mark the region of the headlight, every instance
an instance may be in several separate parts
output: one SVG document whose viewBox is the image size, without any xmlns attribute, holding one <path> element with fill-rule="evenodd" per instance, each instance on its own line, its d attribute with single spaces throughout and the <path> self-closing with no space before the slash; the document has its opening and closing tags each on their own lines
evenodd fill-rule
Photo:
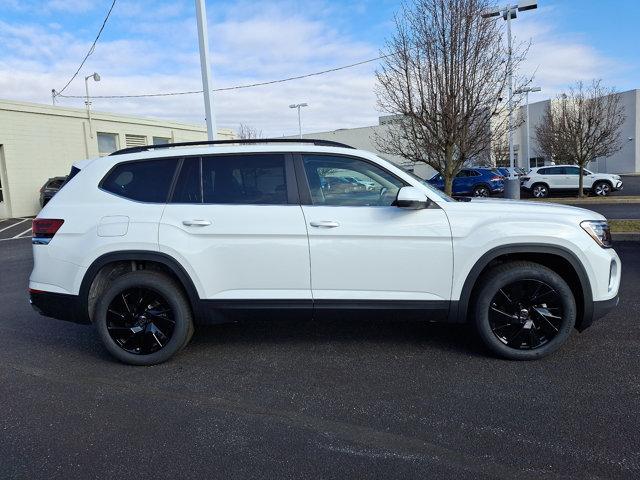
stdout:
<svg viewBox="0 0 640 480">
<path fill-rule="evenodd" d="M 608 248 L 612 247 L 612 240 L 609 226 L 607 221 L 583 221 L 580 225 L 600 246 L 604 248 Z"/>
</svg>

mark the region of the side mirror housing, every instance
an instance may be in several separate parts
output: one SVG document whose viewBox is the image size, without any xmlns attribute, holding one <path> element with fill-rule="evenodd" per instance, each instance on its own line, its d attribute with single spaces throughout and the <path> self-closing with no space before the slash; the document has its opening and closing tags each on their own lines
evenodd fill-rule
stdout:
<svg viewBox="0 0 640 480">
<path fill-rule="evenodd" d="M 416 210 L 428 208 L 430 201 L 428 197 L 418 188 L 410 186 L 406 186 L 401 188 L 398 192 L 395 204 L 400 208 Z"/>
</svg>

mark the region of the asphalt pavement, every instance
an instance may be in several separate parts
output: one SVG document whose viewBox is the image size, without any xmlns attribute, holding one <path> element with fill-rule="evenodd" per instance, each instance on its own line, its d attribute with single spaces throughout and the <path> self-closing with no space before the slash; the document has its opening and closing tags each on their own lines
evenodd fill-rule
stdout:
<svg viewBox="0 0 640 480">
<path fill-rule="evenodd" d="M 121 365 L 108 356 L 93 328 L 41 317 L 28 305 L 26 289 L 31 265 L 31 244 L 26 238 L 0 242 L 0 402 L 0 479 L 173 478 L 298 478 L 321 479 L 374 478 L 638 478 L 640 474 L 640 355 L 637 348 L 640 341 L 640 243 L 621 243 L 618 248 L 624 265 L 620 307 L 582 334 L 574 333 L 563 350 L 543 361 L 520 363 L 491 358 L 467 327 L 404 322 L 336 320 L 331 322 L 297 321 L 250 322 L 197 329 L 191 345 L 167 364 L 146 368 Z"/>
</svg>

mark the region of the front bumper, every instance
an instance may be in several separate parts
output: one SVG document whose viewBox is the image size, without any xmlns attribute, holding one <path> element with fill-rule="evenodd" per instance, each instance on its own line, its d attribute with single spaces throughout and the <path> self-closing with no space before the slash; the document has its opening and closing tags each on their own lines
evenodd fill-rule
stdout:
<svg viewBox="0 0 640 480">
<path fill-rule="evenodd" d="M 29 289 L 30 303 L 37 312 L 44 316 L 76 323 L 85 324 L 91 324 L 87 315 L 83 315 L 78 295 L 65 294 Z"/>
</svg>

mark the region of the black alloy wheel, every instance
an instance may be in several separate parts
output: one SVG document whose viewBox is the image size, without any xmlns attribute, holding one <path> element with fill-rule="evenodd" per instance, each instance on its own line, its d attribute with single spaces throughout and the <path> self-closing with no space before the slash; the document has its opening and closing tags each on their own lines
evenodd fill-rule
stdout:
<svg viewBox="0 0 640 480">
<path fill-rule="evenodd" d="M 548 284 L 539 280 L 531 279 L 524 279 L 509 284 L 499 289 L 491 301 L 489 313 L 489 321 L 492 332 L 503 343 L 512 348 L 523 350 L 529 350 L 538 348 L 548 343 L 559 333 L 563 320 L 563 312 L 562 301 L 558 292 Z"/>
<path fill-rule="evenodd" d="M 115 297 L 109 305 L 107 312 L 107 329 L 111 337 L 118 346 L 129 353 L 139 355 L 148 355 L 158 351 L 168 344 L 174 332 L 175 322 L 174 314 L 168 302 L 156 291 L 147 288 L 139 287 L 125 290 Z"/>
<path fill-rule="evenodd" d="M 567 341 L 576 322 L 577 311 L 574 293 L 567 283 L 558 273 L 543 265 L 526 261 L 512 261 L 495 266 L 478 280 L 480 286 L 475 296 L 473 318 L 477 332 L 485 345 L 495 354 L 503 358 L 514 360 L 535 360 L 546 356 L 560 348 Z"/>
<path fill-rule="evenodd" d="M 536 198 L 545 198 L 549 196 L 549 188 L 544 184 L 535 184 L 532 188 L 532 195 Z"/>
<path fill-rule="evenodd" d="M 105 347 L 114 357 L 123 362 L 133 365 L 154 365 L 166 361 L 187 345 L 194 332 L 192 311 L 190 303 L 182 286 L 176 280 L 161 272 L 145 270 L 137 270 L 122 275 L 112 280 L 109 287 L 99 294 L 92 320 Z"/>
</svg>

